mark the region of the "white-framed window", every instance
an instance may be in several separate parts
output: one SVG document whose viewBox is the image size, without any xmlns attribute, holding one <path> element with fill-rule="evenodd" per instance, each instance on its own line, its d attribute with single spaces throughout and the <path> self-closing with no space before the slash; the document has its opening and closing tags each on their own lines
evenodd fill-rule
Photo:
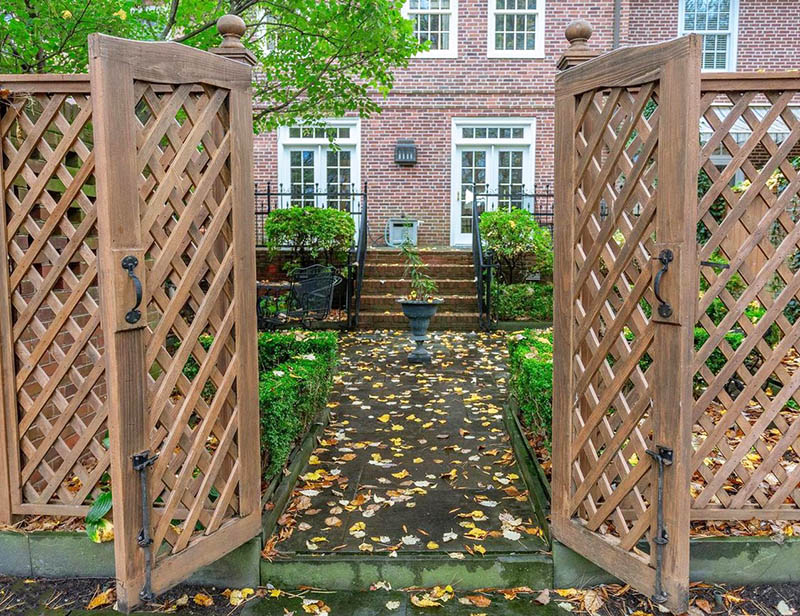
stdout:
<svg viewBox="0 0 800 616">
<path fill-rule="evenodd" d="M 278 178 L 279 186 L 278 207 L 301 206 L 327 207 L 351 211 L 353 204 L 352 192 L 360 192 L 360 121 L 357 117 L 327 120 L 320 125 L 308 126 L 299 125 L 278 128 Z"/>
<path fill-rule="evenodd" d="M 697 33 L 702 35 L 702 51 L 701 68 L 707 71 L 735 71 L 736 61 L 738 30 L 738 0 L 679 0 L 679 35 Z"/>
<path fill-rule="evenodd" d="M 407 0 L 402 8 L 403 15 L 412 22 L 416 38 L 421 42 L 429 42 L 429 49 L 421 54 L 422 57 L 430 57 L 453 58 L 457 57 L 458 15 L 458 0 Z"/>
<path fill-rule="evenodd" d="M 544 8 L 545 0 L 488 0 L 488 57 L 505 58 L 523 57 L 528 58 L 544 58 Z"/>
<path fill-rule="evenodd" d="M 533 207 L 535 131 L 535 118 L 454 118 L 452 125 L 452 148 L 451 171 L 452 196 L 451 205 L 451 244 L 456 245 L 467 245 L 471 242 L 472 226 L 472 210 L 475 203 L 489 211 L 514 208 L 529 208 Z"/>
</svg>

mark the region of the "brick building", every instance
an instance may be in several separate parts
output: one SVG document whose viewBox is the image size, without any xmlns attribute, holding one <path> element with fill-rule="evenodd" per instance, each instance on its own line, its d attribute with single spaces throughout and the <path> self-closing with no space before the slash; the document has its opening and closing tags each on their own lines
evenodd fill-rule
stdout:
<svg viewBox="0 0 800 616">
<path fill-rule="evenodd" d="M 333 120 L 342 150 L 329 153 L 326 136 L 288 127 L 256 137 L 256 181 L 296 194 L 288 199 L 298 204 L 302 191 L 369 181 L 370 243 L 381 244 L 386 219 L 404 214 L 420 220 L 419 240 L 422 245 L 464 245 L 470 242 L 472 190 L 491 207 L 497 206 L 497 193 L 523 194 L 553 182 L 554 81 L 556 61 L 567 45 L 563 33 L 569 21 L 586 18 L 595 29 L 589 45 L 598 50 L 665 40 L 690 31 L 704 33 L 703 65 L 706 70 L 775 70 L 800 69 L 800 32 L 796 0 L 436 0 L 409 0 L 404 9 L 420 38 L 431 41 L 432 49 L 411 60 L 408 68 L 397 72 L 395 88 L 382 104 L 383 114 L 367 119 L 349 118 Z M 404 166 L 395 162 L 395 148 L 400 140 L 412 140 L 417 150 L 417 164 Z M 528 196 L 516 200 L 530 208 Z"/>
</svg>

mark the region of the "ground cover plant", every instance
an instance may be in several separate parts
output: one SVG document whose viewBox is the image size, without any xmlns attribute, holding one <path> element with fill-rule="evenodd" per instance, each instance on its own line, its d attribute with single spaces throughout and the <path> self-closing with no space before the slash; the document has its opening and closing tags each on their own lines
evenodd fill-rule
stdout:
<svg viewBox="0 0 800 616">
<path fill-rule="evenodd" d="M 538 283 L 492 284 L 492 307 L 498 320 L 506 321 L 511 320 L 528 320 L 550 322 L 553 318 L 553 285 L 549 283 Z"/>
<path fill-rule="evenodd" d="M 543 445 L 549 450 L 552 437 L 552 414 L 553 336 L 551 330 L 526 330 L 510 334 L 506 339 L 509 353 L 510 391 L 518 403 L 520 417 L 524 426 L 530 429 L 536 445 Z"/>
</svg>

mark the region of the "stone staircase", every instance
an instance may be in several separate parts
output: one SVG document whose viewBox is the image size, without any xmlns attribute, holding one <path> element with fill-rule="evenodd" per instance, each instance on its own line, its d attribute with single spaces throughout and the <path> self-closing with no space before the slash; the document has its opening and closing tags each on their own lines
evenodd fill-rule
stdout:
<svg viewBox="0 0 800 616">
<path fill-rule="evenodd" d="M 438 284 L 438 296 L 444 299 L 431 323 L 430 330 L 453 330 L 470 331 L 479 329 L 472 254 L 469 250 L 441 249 L 420 250 L 421 259 L 428 265 L 427 272 Z M 386 249 L 369 249 L 366 256 L 359 322 L 360 329 L 404 329 L 409 326 L 396 299 L 408 293 L 409 281 L 403 278 L 405 266 L 400 250 Z"/>
</svg>

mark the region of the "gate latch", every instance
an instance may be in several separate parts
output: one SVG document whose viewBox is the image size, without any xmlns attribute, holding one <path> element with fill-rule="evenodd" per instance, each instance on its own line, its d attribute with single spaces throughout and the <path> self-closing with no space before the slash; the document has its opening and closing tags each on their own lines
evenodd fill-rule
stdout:
<svg viewBox="0 0 800 616">
<path fill-rule="evenodd" d="M 659 254 L 658 259 L 662 265 L 661 269 L 656 274 L 654 284 L 654 294 L 659 303 L 658 310 L 658 314 L 663 318 L 667 318 L 671 316 L 673 312 L 671 305 L 661 297 L 660 291 L 661 277 L 668 271 L 669 265 L 675 257 L 671 249 L 663 249 Z"/>
<path fill-rule="evenodd" d="M 150 547 L 153 543 L 150 533 L 150 507 L 147 477 L 147 469 L 154 464 L 159 454 L 150 455 L 150 451 L 148 450 L 132 456 L 133 470 L 139 474 L 140 482 L 142 517 L 142 527 L 137 538 L 138 545 L 144 549 L 145 578 L 143 587 L 139 594 L 142 600 L 148 602 L 153 600 L 152 585 L 152 555 Z"/>
<path fill-rule="evenodd" d="M 656 604 L 662 604 L 667 601 L 668 595 L 663 589 L 662 579 L 663 557 L 663 550 L 670 540 L 664 524 L 663 499 L 664 485 L 664 468 L 673 464 L 674 456 L 673 449 L 659 445 L 656 452 L 647 448 L 646 452 L 657 464 L 657 526 L 656 535 L 653 540 L 656 551 L 656 562 L 655 587 L 652 599 Z"/>
</svg>

